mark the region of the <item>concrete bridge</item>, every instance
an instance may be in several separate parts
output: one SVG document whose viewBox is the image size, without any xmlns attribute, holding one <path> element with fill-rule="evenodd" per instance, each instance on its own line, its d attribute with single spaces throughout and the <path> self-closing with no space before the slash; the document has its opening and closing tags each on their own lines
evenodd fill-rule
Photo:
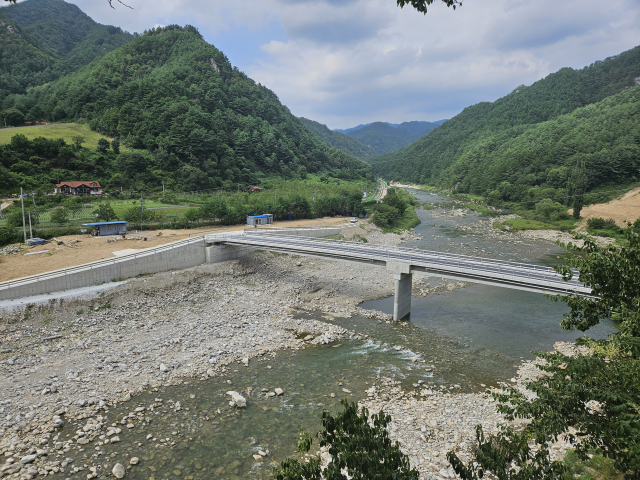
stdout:
<svg viewBox="0 0 640 480">
<path fill-rule="evenodd" d="M 527 291 L 557 295 L 575 294 L 589 296 L 592 290 L 575 279 L 565 283 L 560 275 L 548 267 L 440 252 L 422 250 L 417 248 L 395 247 L 381 245 L 295 236 L 282 232 L 265 230 L 245 231 L 241 234 L 233 233 L 204 236 L 207 262 L 212 263 L 240 257 L 252 250 L 261 249 L 291 254 L 317 257 L 335 261 L 350 262 L 384 268 L 394 275 L 395 283 L 394 308 L 394 319 L 399 320 L 410 314 L 411 307 L 412 275 L 415 273 Z"/>
<path fill-rule="evenodd" d="M 44 295 L 163 271 L 184 269 L 207 263 L 215 263 L 238 258 L 258 249 L 368 265 L 385 269 L 395 277 L 394 319 L 402 319 L 411 312 L 412 277 L 414 273 L 535 292 L 564 295 L 573 294 L 589 296 L 592 291 L 576 280 L 566 282 L 550 268 L 540 266 L 409 248 L 330 240 L 324 237 L 341 233 L 341 226 L 299 229 L 285 229 L 271 228 L 205 235 L 139 251 L 128 255 L 98 261 L 0 283 L 0 311 L 5 306 L 27 305 L 38 295 Z"/>
</svg>

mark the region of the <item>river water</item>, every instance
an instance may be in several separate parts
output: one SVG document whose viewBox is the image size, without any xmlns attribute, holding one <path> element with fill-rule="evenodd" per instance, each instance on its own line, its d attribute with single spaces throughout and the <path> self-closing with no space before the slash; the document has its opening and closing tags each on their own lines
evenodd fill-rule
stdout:
<svg viewBox="0 0 640 480">
<path fill-rule="evenodd" d="M 284 351 L 269 359 L 252 359 L 248 367 L 237 365 L 220 377 L 165 387 L 136 396 L 132 401 L 111 409 L 102 421 L 107 425 L 119 422 L 137 407 L 145 407 L 147 411 L 131 420 L 131 429 L 117 423 L 123 430 L 120 443 L 100 445 L 93 451 L 76 453 L 75 464 L 96 463 L 104 465 L 102 476 L 107 476 L 116 461 L 128 466 L 130 457 L 137 456 L 141 462 L 129 470 L 126 478 L 155 480 L 166 479 L 261 479 L 272 478 L 272 468 L 296 451 L 296 435 L 301 427 L 312 433 L 319 429 L 322 410 L 338 411 L 341 398 L 356 401 L 366 396 L 365 392 L 377 375 L 396 378 L 407 392 L 425 386 L 460 392 L 476 391 L 510 378 L 523 358 L 532 358 L 531 349 L 550 349 L 555 341 L 574 341 L 580 334 L 562 331 L 558 324 L 567 307 L 537 294 L 481 285 L 473 285 L 449 292 L 413 298 L 410 322 L 384 322 L 359 317 L 327 319 L 317 314 L 301 313 L 368 335 L 368 340 L 346 340 L 333 345 L 308 347 L 295 352 Z M 412 191 L 421 203 L 433 203 L 437 209 L 418 211 L 422 224 L 414 230 L 424 239 L 410 243 L 416 247 L 549 265 L 564 253 L 550 242 L 532 241 L 525 245 L 489 237 L 471 228 L 481 217 L 473 212 L 454 218 L 442 215 L 457 206 L 452 198 L 421 191 Z M 248 399 L 246 411 L 229 408 L 228 390 L 241 391 Z M 363 308 L 392 312 L 393 298 L 362 303 Z M 612 324 L 603 324 L 589 334 L 601 338 L 615 330 Z M 62 430 L 61 441 L 73 436 L 78 426 L 68 425 Z M 262 462 L 254 460 L 253 455 L 261 451 L 269 453 Z M 269 397 L 277 386 L 285 391 L 282 397 Z M 439 280 L 426 278 L 435 285 Z"/>
</svg>

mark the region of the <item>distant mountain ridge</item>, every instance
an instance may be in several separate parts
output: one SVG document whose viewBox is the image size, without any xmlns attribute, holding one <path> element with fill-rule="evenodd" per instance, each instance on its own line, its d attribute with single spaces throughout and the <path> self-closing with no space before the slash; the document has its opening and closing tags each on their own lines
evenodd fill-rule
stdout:
<svg viewBox="0 0 640 480">
<path fill-rule="evenodd" d="M 327 126 L 303 117 L 299 117 L 302 122 L 307 128 L 327 142 L 332 146 L 363 160 L 368 160 L 378 155 L 373 149 L 364 145 L 357 140 L 341 133 L 330 130 Z"/>
<path fill-rule="evenodd" d="M 423 121 L 413 121 L 403 122 L 400 124 L 396 124 L 388 122 L 374 122 L 365 124 L 361 124 L 351 128 L 343 129 L 333 129 L 333 131 L 345 134 L 352 131 L 361 129 L 368 126 L 372 125 L 372 123 L 385 123 L 390 126 L 395 128 L 399 127 L 410 131 L 415 134 L 417 134 L 421 131 L 426 130 L 424 134 L 434 128 L 429 128 L 433 125 L 438 126 L 445 122 L 448 119 L 444 119 L 433 122 Z"/>
<path fill-rule="evenodd" d="M 174 190 L 191 191 L 258 182 L 261 177 L 271 175 L 301 179 L 316 173 L 345 180 L 372 178 L 369 164 L 333 147 L 313 133 L 279 101 L 274 92 L 252 80 L 232 65 L 222 52 L 206 42 L 195 27 L 172 25 L 149 30 L 132 41 L 86 66 L 55 81 L 31 88 L 23 95 L 8 95 L 2 103 L 6 111 L 16 110 L 45 121 L 87 122 L 93 130 L 120 141 L 129 150 L 105 154 L 94 161 L 75 155 L 72 147 L 60 144 L 55 152 L 39 149 L 20 161 L 12 154 L 11 145 L 0 151 L 0 177 L 7 185 L 28 185 L 31 189 L 41 184 L 51 184 L 61 177 L 72 180 L 95 179 L 108 188 L 124 187 L 140 190 L 164 184 Z"/>
<path fill-rule="evenodd" d="M 413 142 L 433 130 L 447 120 L 440 120 L 436 122 L 414 121 L 397 124 L 391 124 L 387 122 L 376 122 L 366 125 L 360 125 L 351 129 L 347 129 L 346 135 L 355 139 L 375 151 L 377 155 L 381 155 L 396 150 Z"/>
</svg>

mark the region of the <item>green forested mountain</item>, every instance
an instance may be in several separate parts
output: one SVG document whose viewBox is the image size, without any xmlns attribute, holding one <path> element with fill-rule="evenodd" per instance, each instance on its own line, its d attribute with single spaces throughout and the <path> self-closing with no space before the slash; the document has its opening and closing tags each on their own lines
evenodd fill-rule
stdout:
<svg viewBox="0 0 640 480">
<path fill-rule="evenodd" d="M 520 86 L 508 95 L 492 103 L 485 102 L 472 106 L 417 141 L 399 150 L 372 160 L 374 171 L 388 178 L 455 187 L 460 192 L 487 194 L 491 192 L 505 200 L 520 200 L 530 194 L 540 195 L 532 190 L 559 189 L 553 194 L 562 196 L 569 171 L 578 163 L 585 161 L 590 188 L 603 184 L 631 181 L 632 177 L 639 178 L 640 135 L 638 95 L 640 72 L 640 46 L 614 57 L 602 60 L 580 70 L 565 68 L 528 87 Z"/>
<path fill-rule="evenodd" d="M 13 151 L 13 142 L 0 151 L 0 161 L 4 167 L 26 181 L 30 181 L 25 172 L 37 171 L 51 183 L 61 178 L 71 180 L 99 173 L 106 186 L 145 189 L 161 186 L 162 181 L 176 189 L 199 190 L 237 183 L 254 183 L 263 174 L 304 177 L 307 173 L 322 172 L 344 179 L 359 178 L 370 174 L 370 167 L 361 160 L 331 147 L 311 133 L 278 99 L 272 91 L 256 83 L 230 64 L 224 54 L 204 41 L 195 28 L 174 26 L 150 30 L 122 47 L 74 73 L 49 84 L 33 88 L 26 95 L 14 95 L 5 100 L 5 109 L 37 110 L 43 119 L 87 121 L 91 128 L 109 137 L 116 138 L 130 150 L 116 155 L 107 147 L 99 157 L 82 154 L 77 158 L 73 148 L 24 146 L 19 151 L 33 150 L 36 160 Z"/>
<path fill-rule="evenodd" d="M 417 121 L 404 122 L 400 124 L 389 124 L 385 122 L 376 122 L 363 126 L 359 126 L 353 129 L 346 130 L 346 135 L 356 139 L 363 144 L 369 147 L 375 151 L 376 155 L 381 155 L 398 149 L 413 142 L 419 138 L 445 122 L 445 120 L 435 122 Z"/>
<path fill-rule="evenodd" d="M 403 122 L 398 125 L 391 125 L 402 129 L 410 132 L 419 137 L 424 135 L 428 133 L 446 121 L 447 120 L 440 120 L 435 122 L 419 121 L 415 121 Z"/>
<path fill-rule="evenodd" d="M 131 41 L 135 37 L 117 27 L 101 25 L 95 22 L 76 6 L 60 0 L 28 0 L 23 2 L 0 9 L 0 30 L 3 34 L 0 40 L 0 102 L 9 94 L 24 93 L 29 87 L 46 83 L 74 71 L 95 59 Z"/>
<path fill-rule="evenodd" d="M 414 141 L 419 137 L 412 133 L 406 130 L 392 127 L 386 123 L 380 122 L 374 122 L 372 124 L 356 130 L 349 131 L 347 135 L 357 140 L 368 147 L 372 149 L 379 155 L 398 149 Z"/>
<path fill-rule="evenodd" d="M 301 117 L 299 118 L 305 126 L 314 133 L 325 140 L 331 145 L 336 148 L 363 160 L 368 160 L 378 155 L 374 150 L 364 145 L 358 141 L 342 133 L 330 130 L 326 125 Z"/>
</svg>

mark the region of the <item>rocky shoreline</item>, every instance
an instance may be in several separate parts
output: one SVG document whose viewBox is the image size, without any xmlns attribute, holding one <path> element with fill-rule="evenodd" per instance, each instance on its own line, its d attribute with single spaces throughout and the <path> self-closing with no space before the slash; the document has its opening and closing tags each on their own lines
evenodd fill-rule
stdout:
<svg viewBox="0 0 640 480">
<path fill-rule="evenodd" d="M 393 295 L 393 276 L 373 274 L 370 267 L 262 252 L 235 261 L 136 278 L 90 299 L 54 300 L 44 305 L 32 305 L 21 311 L 0 312 L 0 463 L 0 478 L 25 479 L 54 475 L 58 478 L 122 478 L 129 470 L 140 468 L 138 458 L 102 458 L 103 445 L 118 443 L 132 425 L 145 422 L 162 403 L 137 407 L 132 400 L 140 392 L 229 374 L 232 368 L 272 358 L 278 351 L 302 349 L 311 344 L 328 344 L 343 338 L 363 339 L 366 335 L 320 321 L 294 318 L 299 311 L 319 311 L 333 317 L 361 316 L 390 321 L 390 315 L 357 307 L 363 301 Z M 421 472 L 421 478 L 450 478 L 444 454 L 451 445 L 464 453 L 473 445 L 477 420 L 487 422 L 489 432 L 500 423 L 491 398 L 485 394 L 461 394 L 420 389 L 405 394 L 391 379 L 380 378 L 364 402 L 371 410 L 383 408 L 394 416 L 391 433 Z M 384 235 L 371 224 L 344 229 L 345 239 L 395 245 L 417 236 L 410 232 Z M 424 295 L 465 286 L 460 283 L 446 282 L 431 289 L 418 279 L 414 283 L 414 295 Z M 131 401 L 130 413 L 117 421 L 109 417 L 110 408 Z M 66 439 L 60 437 L 60 428 L 67 423 L 77 427 L 74 437 Z M 171 445 L 171 440 L 146 439 L 162 445 Z M 182 406 L 170 404 L 174 411 Z"/>
</svg>

